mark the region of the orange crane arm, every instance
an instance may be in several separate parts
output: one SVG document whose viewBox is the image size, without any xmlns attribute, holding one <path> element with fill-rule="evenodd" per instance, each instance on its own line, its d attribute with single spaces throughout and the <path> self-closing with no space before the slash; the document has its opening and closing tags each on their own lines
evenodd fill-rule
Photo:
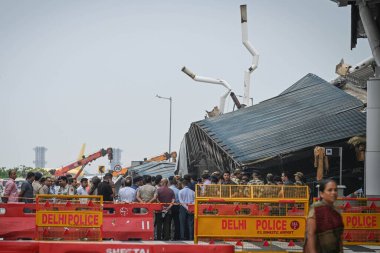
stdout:
<svg viewBox="0 0 380 253">
<path fill-rule="evenodd" d="M 164 154 L 157 156 L 151 158 L 145 161 L 146 162 L 157 161 L 155 162 L 167 160 L 171 158 L 172 158 L 176 159 L 177 155 L 177 154 L 175 151 L 170 153 L 166 152 Z"/>
<path fill-rule="evenodd" d="M 157 156 L 151 158 L 146 161 L 147 162 L 155 161 L 159 162 L 157 161 L 162 161 L 166 160 L 170 158 L 170 156 L 166 151 L 164 154 Z"/>
<path fill-rule="evenodd" d="M 113 159 L 113 152 L 112 148 L 108 148 L 107 150 L 103 149 L 97 152 L 75 162 L 63 167 L 55 172 L 55 176 L 62 176 L 64 175 L 71 170 L 77 167 L 82 166 L 82 168 L 80 169 L 75 177 L 76 178 L 81 172 L 87 164 L 95 160 L 108 154 L 108 159 L 111 160 Z"/>
</svg>

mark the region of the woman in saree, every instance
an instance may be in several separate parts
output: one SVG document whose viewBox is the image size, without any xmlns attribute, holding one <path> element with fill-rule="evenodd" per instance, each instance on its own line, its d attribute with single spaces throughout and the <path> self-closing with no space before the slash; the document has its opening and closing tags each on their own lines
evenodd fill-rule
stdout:
<svg viewBox="0 0 380 253">
<path fill-rule="evenodd" d="M 344 228 L 342 217 L 339 212 L 335 209 L 334 204 L 338 196 L 337 189 L 337 183 L 332 179 L 327 179 L 320 182 L 319 190 L 321 200 L 313 204 L 310 209 L 307 220 L 306 237 L 304 248 L 304 252 L 311 253 L 336 253 L 343 252 L 342 240 L 342 236 Z"/>
</svg>

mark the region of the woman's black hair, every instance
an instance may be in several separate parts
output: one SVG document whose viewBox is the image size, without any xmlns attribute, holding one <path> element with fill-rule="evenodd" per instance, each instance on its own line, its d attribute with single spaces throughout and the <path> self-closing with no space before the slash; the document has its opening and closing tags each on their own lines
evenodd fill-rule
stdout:
<svg viewBox="0 0 380 253">
<path fill-rule="evenodd" d="M 326 178 L 328 179 L 324 179 L 319 182 L 319 190 L 320 192 L 324 192 L 325 189 L 327 184 L 330 182 L 334 182 L 336 184 L 338 183 L 334 180 L 336 179 L 330 178 Z"/>
</svg>

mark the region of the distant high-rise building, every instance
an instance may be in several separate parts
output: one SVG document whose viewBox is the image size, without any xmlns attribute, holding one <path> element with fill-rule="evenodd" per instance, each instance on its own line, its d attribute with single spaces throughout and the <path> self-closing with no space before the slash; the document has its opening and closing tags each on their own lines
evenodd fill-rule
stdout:
<svg viewBox="0 0 380 253">
<path fill-rule="evenodd" d="M 34 148 L 35 154 L 35 160 L 32 162 L 35 164 L 35 168 L 44 168 L 46 167 L 45 154 L 47 150 L 47 148 L 40 146 L 38 146 Z"/>
<path fill-rule="evenodd" d="M 113 159 L 110 164 L 110 169 L 113 170 L 115 169 L 115 166 L 119 165 L 119 166 L 123 165 L 121 163 L 121 154 L 122 150 L 118 148 L 113 148 Z"/>
</svg>

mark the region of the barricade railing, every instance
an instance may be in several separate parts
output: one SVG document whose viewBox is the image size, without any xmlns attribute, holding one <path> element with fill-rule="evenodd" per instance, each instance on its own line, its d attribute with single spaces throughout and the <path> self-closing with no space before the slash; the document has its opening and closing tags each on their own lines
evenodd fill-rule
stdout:
<svg viewBox="0 0 380 253">
<path fill-rule="evenodd" d="M 198 183 L 196 190 L 196 198 L 199 199 L 205 198 L 234 199 L 232 200 L 240 199 L 244 200 L 251 199 L 273 199 L 283 199 L 300 200 L 304 200 L 309 198 L 309 192 L 307 186 L 297 186 L 275 185 L 222 185 L 218 184 L 200 185 Z"/>
<path fill-rule="evenodd" d="M 349 244 L 360 245 L 364 243 L 367 244 L 375 244 L 380 245 L 380 198 L 338 198 L 335 204 L 336 208 L 340 211 L 343 219 L 344 227 L 345 225 L 343 236 L 344 244 Z"/>
<path fill-rule="evenodd" d="M 103 196 L 97 196 L 63 195 L 37 195 L 36 200 L 36 215 L 35 224 L 36 240 L 75 240 L 98 241 L 102 240 L 103 210 Z"/>
<path fill-rule="evenodd" d="M 90 205 L 82 203 L 76 199 L 68 201 L 66 196 L 62 197 L 64 199 L 56 199 L 55 196 L 49 195 L 50 198 L 39 198 L 38 204 L 34 203 L 0 203 L 0 237 L 4 240 L 35 239 L 36 225 L 36 211 L 47 211 L 55 210 L 79 212 L 80 211 L 94 211 L 101 210 L 103 214 L 102 234 L 102 238 L 105 239 L 125 241 L 130 240 L 154 240 L 154 216 L 155 212 L 160 212 L 164 203 L 103 203 L 102 209 L 100 203 L 95 199 L 90 202 Z M 89 240 L 87 236 L 96 236 L 94 229 L 82 228 L 82 235 L 76 227 L 68 230 L 64 227 L 50 227 L 50 231 L 41 229 L 40 233 L 51 236 L 47 240 L 58 240 L 64 238 L 70 238 L 75 239 L 73 235 L 77 234 L 77 238 L 82 238 L 82 240 Z M 194 205 L 189 205 L 189 211 L 194 213 Z"/>
<path fill-rule="evenodd" d="M 293 240 L 303 240 L 305 233 L 306 221 L 309 205 L 309 191 L 307 186 L 287 186 L 265 185 L 197 185 L 196 189 L 195 210 L 195 234 L 194 236 L 195 242 L 202 241 L 212 243 L 216 241 L 233 241 L 242 246 L 244 250 L 248 250 L 247 246 L 259 240 L 265 244 L 272 240 L 284 240 L 288 243 L 292 244 Z"/>
</svg>

